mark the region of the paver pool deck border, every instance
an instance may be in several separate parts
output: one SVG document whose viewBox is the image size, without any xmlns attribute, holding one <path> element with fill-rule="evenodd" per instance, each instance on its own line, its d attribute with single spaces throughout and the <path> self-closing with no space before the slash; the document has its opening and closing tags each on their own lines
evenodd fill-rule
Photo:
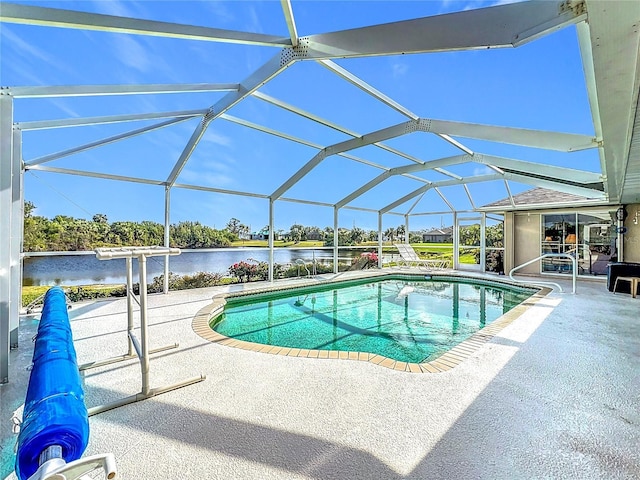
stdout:
<svg viewBox="0 0 640 480">
<path fill-rule="evenodd" d="M 235 298 L 244 296 L 293 290 L 313 286 L 338 285 L 345 282 L 341 277 L 319 281 L 305 281 L 298 284 L 274 285 L 235 292 L 226 292 L 214 296 L 211 304 L 204 307 L 195 315 L 192 324 L 193 331 L 207 341 L 226 346 L 256 352 L 294 357 L 329 359 L 343 359 L 365 361 L 390 369 L 412 373 L 435 373 L 444 372 L 454 368 L 467 359 L 505 327 L 510 324 L 551 292 L 550 288 L 499 279 L 487 281 L 487 279 L 455 272 L 426 272 L 427 277 L 445 280 L 453 278 L 479 281 L 521 288 L 533 288 L 537 290 L 533 295 L 483 328 L 435 359 L 427 362 L 416 363 L 399 361 L 377 354 L 349 351 L 305 349 L 263 344 L 230 338 L 217 332 L 210 326 L 211 320 L 223 312 L 228 298 Z M 400 272 L 372 272 L 368 278 L 379 280 L 387 278 L 398 278 L 417 279 L 419 275 Z"/>
</svg>

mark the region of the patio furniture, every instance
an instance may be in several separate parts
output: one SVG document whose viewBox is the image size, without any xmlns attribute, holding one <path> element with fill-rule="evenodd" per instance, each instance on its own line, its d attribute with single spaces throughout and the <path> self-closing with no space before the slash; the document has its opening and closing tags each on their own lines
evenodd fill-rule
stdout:
<svg viewBox="0 0 640 480">
<path fill-rule="evenodd" d="M 421 259 L 410 244 L 393 244 L 397 248 L 402 260 L 399 262 L 399 266 L 413 267 L 423 267 L 428 270 L 433 269 L 439 269 L 446 268 L 447 264 L 447 260 L 437 259 Z"/>
<path fill-rule="evenodd" d="M 640 277 L 634 277 L 618 276 L 615 281 L 613 293 L 614 295 L 617 289 L 617 285 L 619 281 L 624 281 L 629 282 L 630 286 L 630 292 L 633 298 L 636 298 L 637 288 L 640 283 Z"/>
<path fill-rule="evenodd" d="M 610 263 L 608 267 L 607 278 L 607 289 L 615 293 L 616 281 L 617 277 L 640 277 L 640 263 L 624 262 L 617 262 L 613 263 Z"/>
</svg>

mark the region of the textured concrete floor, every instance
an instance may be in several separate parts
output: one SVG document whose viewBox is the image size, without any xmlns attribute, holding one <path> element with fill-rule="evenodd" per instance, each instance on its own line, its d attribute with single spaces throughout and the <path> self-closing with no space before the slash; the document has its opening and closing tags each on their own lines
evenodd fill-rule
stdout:
<svg viewBox="0 0 640 480">
<path fill-rule="evenodd" d="M 191 321 L 198 310 L 207 305 L 215 289 L 192 290 L 150 297 L 151 347 L 180 342 L 179 348 L 154 355 L 151 365 L 151 386 L 161 386 L 205 373 L 206 381 L 91 417 L 91 440 L 85 455 L 114 452 L 121 479 L 421 479 L 640 478 L 640 298 L 607 292 L 602 282 L 579 282 L 577 295 L 553 293 L 505 329 L 466 361 L 447 373 L 415 374 L 394 371 L 362 361 L 294 358 L 252 352 L 209 343 L 192 332 Z M 126 347 L 126 305 L 124 300 L 81 304 L 70 310 L 79 363 L 122 354 Z M 140 391 L 139 364 L 130 361 L 85 372 L 86 405 L 93 406 Z M 2 387 L 2 446 L 7 445 L 7 423 L 12 409 L 26 391 L 24 368 L 30 342 L 24 342 L 12 365 L 12 387 Z M 22 341 L 33 335 L 35 321 L 22 319 Z"/>
</svg>

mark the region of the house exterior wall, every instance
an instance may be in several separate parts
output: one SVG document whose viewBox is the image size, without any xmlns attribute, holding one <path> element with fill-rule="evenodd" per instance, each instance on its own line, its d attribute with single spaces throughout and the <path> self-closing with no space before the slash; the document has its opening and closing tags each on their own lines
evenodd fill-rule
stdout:
<svg viewBox="0 0 640 480">
<path fill-rule="evenodd" d="M 503 259 L 504 271 L 507 275 L 512 268 L 516 266 L 514 262 L 514 216 L 513 212 L 504 212 L 504 248 Z"/>
<path fill-rule="evenodd" d="M 623 237 L 623 249 L 624 261 L 629 262 L 635 262 L 640 263 L 640 204 L 629 204 L 626 208 L 628 215 L 624 224 L 627 230 Z"/>
<path fill-rule="evenodd" d="M 427 234 L 423 234 L 423 242 L 428 243 L 449 243 L 453 240 L 452 239 L 451 235 L 447 235 Z"/>
<path fill-rule="evenodd" d="M 540 226 L 540 214 L 532 212 L 530 213 L 515 213 L 513 216 L 513 260 L 514 266 L 518 266 L 539 256 L 540 256 L 540 241 L 541 237 Z M 536 262 L 519 270 L 518 273 L 527 274 L 539 274 L 540 270 L 540 263 Z"/>
</svg>

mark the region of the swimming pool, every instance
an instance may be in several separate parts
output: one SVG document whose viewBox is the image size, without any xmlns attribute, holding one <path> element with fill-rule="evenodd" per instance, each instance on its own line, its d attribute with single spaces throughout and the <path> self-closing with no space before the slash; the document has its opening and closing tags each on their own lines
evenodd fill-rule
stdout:
<svg viewBox="0 0 640 480">
<path fill-rule="evenodd" d="M 434 360 L 488 326 L 534 294 L 538 290 L 475 280 L 471 281 L 458 278 L 429 278 L 402 275 L 373 279 L 345 282 L 228 298 L 223 311 L 211 319 L 209 326 L 221 336 L 238 342 L 320 352 L 313 356 L 325 357 L 324 352 L 356 352 L 371 354 L 401 362 L 418 364 Z"/>
</svg>

